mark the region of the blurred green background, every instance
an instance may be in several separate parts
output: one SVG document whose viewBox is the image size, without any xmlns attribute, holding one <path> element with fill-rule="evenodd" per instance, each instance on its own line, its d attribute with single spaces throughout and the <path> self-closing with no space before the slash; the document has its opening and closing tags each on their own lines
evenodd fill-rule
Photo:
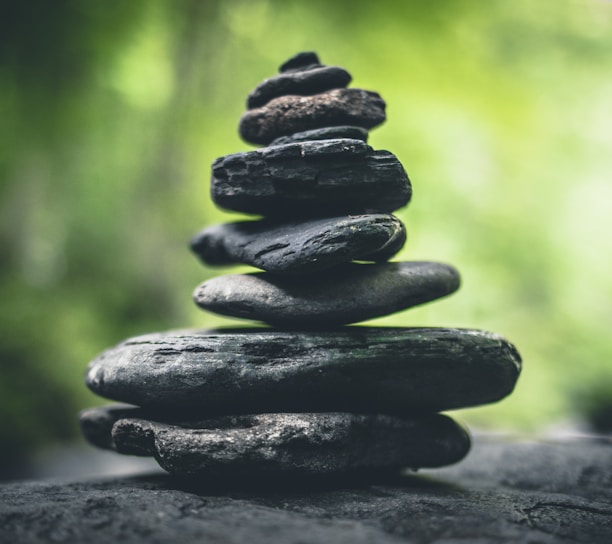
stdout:
<svg viewBox="0 0 612 544">
<path fill-rule="evenodd" d="M 353 86 L 379 91 L 388 103 L 388 121 L 370 135 L 372 147 L 393 151 L 406 167 L 414 185 L 414 201 L 398 214 L 408 227 L 409 241 L 397 259 L 430 259 L 453 263 L 464 276 L 461 291 L 448 299 L 372 322 L 376 324 L 474 327 L 500 332 L 516 344 L 524 357 L 524 372 L 513 396 L 496 405 L 461 412 L 458 418 L 480 428 L 536 430 L 565 421 L 588 421 L 602 429 L 609 428 L 612 387 L 610 244 L 612 144 L 612 3 L 601 0 L 439 0 L 435 1 L 223 0 L 23 0 L 1 1 L 0 34 L 0 335 L 0 465 L 9 468 L 51 443 L 76 439 L 76 411 L 102 402 L 83 387 L 84 367 L 97 353 L 129 336 L 169 328 L 236 323 L 199 312 L 191 302 L 192 289 L 204 279 L 227 271 L 204 269 L 187 250 L 187 240 L 204 225 L 239 218 L 215 210 L 208 197 L 209 167 L 215 157 L 252 148 L 237 137 L 237 124 L 249 91 L 297 51 L 316 50 L 324 63 L 341 65 L 353 73 Z"/>
</svg>

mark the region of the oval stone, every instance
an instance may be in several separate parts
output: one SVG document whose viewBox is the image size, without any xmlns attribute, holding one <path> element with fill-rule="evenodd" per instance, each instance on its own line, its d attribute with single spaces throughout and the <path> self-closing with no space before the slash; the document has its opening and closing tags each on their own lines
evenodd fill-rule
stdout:
<svg viewBox="0 0 612 544">
<path fill-rule="evenodd" d="M 385 213 L 359 216 L 347 216 L 288 222 L 258 221 L 246 221 L 213 226 L 205 229 L 192 239 L 191 248 L 206 265 L 224 265 L 238 263 L 248 264 L 267 271 L 282 274 L 302 274 L 325 269 L 356 259 L 367 261 L 385 261 L 399 251 L 405 242 L 406 236 L 404 225 L 395 217 Z"/>
<path fill-rule="evenodd" d="M 351 76 L 345 69 L 335 66 L 315 66 L 305 70 L 285 72 L 265 80 L 261 83 L 247 96 L 247 108 L 251 109 L 263 106 L 271 100 L 284 95 L 311 95 L 337 88 L 345 88 L 351 81 Z"/>
<path fill-rule="evenodd" d="M 377 264 L 363 264 L 349 263 L 303 278 L 284 277 L 267 273 L 225 275 L 208 280 L 197 287 L 194 293 L 194 302 L 203 309 L 226 316 L 256 320 L 282 327 L 311 327 L 334 326 L 358 322 L 390 314 L 443 297 L 458 289 L 460 281 L 457 270 L 446 264 L 434 262 L 394 262 Z"/>
<path fill-rule="evenodd" d="M 320 216 L 340 214 L 384 213 L 391 212 L 407 204 L 411 196 L 411 186 L 407 174 L 398 159 L 388 151 L 375 151 L 363 141 L 348 139 L 299 142 L 228 155 L 215 160 L 212 166 L 211 193 L 213 201 L 222 208 L 239 212 L 269 216 Z"/>
<path fill-rule="evenodd" d="M 162 468 L 173 474 L 219 476 L 242 474 L 323 474 L 424 467 L 429 468 L 444 466 L 461 460 L 470 450 L 470 437 L 464 429 L 447 416 L 437 414 L 405 418 L 393 416 L 338 413 L 272 413 L 236 416 L 224 416 L 198 421 L 160 421 L 149 419 L 143 410 L 134 409 L 131 415 L 124 409 L 114 415 L 112 407 L 87 410 L 81 414 L 81 425 L 91 429 L 92 422 L 116 419 L 109 432 L 107 425 L 92 434 L 106 437 L 93 441 L 94 445 L 106 444 L 120 453 L 154 456 Z"/>
<path fill-rule="evenodd" d="M 331 90 L 309 96 L 287 95 L 274 98 L 261 107 L 248 110 L 242 115 L 239 126 L 240 135 L 247 142 L 266 145 L 278 137 L 313 129 L 337 125 L 353 125 L 368 129 L 374 128 L 385 121 L 385 103 L 378 93 L 354 88 L 344 88 Z"/>
<path fill-rule="evenodd" d="M 173 331 L 131 338 L 104 352 L 91 362 L 86 373 L 86 383 L 93 392 L 107 398 L 169 413 L 210 415 L 272 412 L 329 411 L 404 414 L 442 411 L 484 404 L 500 400 L 513 390 L 521 369 L 521 359 L 513 345 L 497 334 L 468 329 L 345 327 L 330 331 L 284 331 L 265 328 Z"/>
</svg>

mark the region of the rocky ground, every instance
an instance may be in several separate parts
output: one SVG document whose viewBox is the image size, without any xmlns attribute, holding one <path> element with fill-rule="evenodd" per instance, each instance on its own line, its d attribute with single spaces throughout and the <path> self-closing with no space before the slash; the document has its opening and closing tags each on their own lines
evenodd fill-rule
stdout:
<svg viewBox="0 0 612 544">
<path fill-rule="evenodd" d="M 377 475 L 362 480 L 320 479 L 271 481 L 250 479 L 196 482 L 177 479 L 158 472 L 126 476 L 45 479 L 4 483 L 0 488 L 0 542 L 38 543 L 47 542 L 79 543 L 126 542 L 172 543 L 182 540 L 186 542 L 251 543 L 430 543 L 612 543 L 612 438 L 587 436 L 539 441 L 477 435 L 472 451 L 462 463 L 446 468 L 396 476 Z"/>
</svg>

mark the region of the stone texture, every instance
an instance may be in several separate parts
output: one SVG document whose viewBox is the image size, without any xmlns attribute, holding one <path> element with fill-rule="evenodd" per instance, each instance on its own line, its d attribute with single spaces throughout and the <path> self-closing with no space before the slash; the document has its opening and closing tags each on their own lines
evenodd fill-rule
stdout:
<svg viewBox="0 0 612 544">
<path fill-rule="evenodd" d="M 97 395 L 166 413 L 199 414 L 241 414 L 268 412 L 337 412 L 409 414 L 447 410 L 497 401 L 512 391 L 520 372 L 521 361 L 515 347 L 497 334 L 467 329 L 346 327 L 333 331 L 282 331 L 264 328 L 254 329 L 186 330 L 147 335 L 129 339 L 104 352 L 90 363 L 86 377 L 87 386 Z"/>
<path fill-rule="evenodd" d="M 267 216 L 319 216 L 339 214 L 380 213 L 391 212 L 407 204 L 411 196 L 411 187 L 406 172 L 395 156 L 385 151 L 375 151 L 361 140 L 337 139 L 294 143 L 224 156 L 215 160 L 212 166 L 211 193 L 215 203 L 224 209 Z"/>
<path fill-rule="evenodd" d="M 346 89 L 342 88 L 307 96 L 287 95 L 274 98 L 261 107 L 247 110 L 241 118 L 239 126 L 240 135 L 247 142 L 266 145 L 278 137 L 307 130 L 337 125 L 353 125 L 369 129 L 376 127 L 385 120 L 385 102 L 377 93 L 354 88 Z"/>
<path fill-rule="evenodd" d="M 247 96 L 247 108 L 251 109 L 263 106 L 272 99 L 286 95 L 311 95 L 337 88 L 344 88 L 351 82 L 351 75 L 341 67 L 333 66 L 318 66 L 305 70 L 285 72 L 265 80 L 261 83 Z"/>
<path fill-rule="evenodd" d="M 194 293 L 194 302 L 204 310 L 232 317 L 256 320 L 282 327 L 313 327 L 334 326 L 359 322 L 404 310 L 452 294 L 459 286 L 459 274 L 451 265 L 433 262 L 394 262 L 392 263 L 366 264 L 349 263 L 303 278 L 285 277 L 267 273 L 225 275 L 208 280 L 197 287 Z"/>
<path fill-rule="evenodd" d="M 470 439 L 465 430 L 448 417 L 437 414 L 408 418 L 385 415 L 371 415 L 340 413 L 274 413 L 234 416 L 224 416 L 198 421 L 155 421 L 137 408 L 131 417 L 123 407 L 116 411 L 110 407 L 87 410 L 80 415 L 82 424 L 91 427 L 103 421 L 92 444 L 100 445 L 97 436 L 107 432 L 105 443 L 120 453 L 154 456 L 163 469 L 171 473 L 221 477 L 255 474 L 325 474 L 406 468 L 438 467 L 460 461 L 469 451 Z M 110 433 L 105 419 L 115 419 Z"/>
<path fill-rule="evenodd" d="M 368 137 L 368 131 L 360 127 L 350 126 L 336 126 L 332 127 L 327 127 L 300 132 L 285 136 L 280 137 L 272 141 L 268 146 L 283 145 L 298 142 L 317 140 L 340 139 L 352 139 L 361 140 L 367 143 Z"/>
<path fill-rule="evenodd" d="M 378 478 L 304 478 L 229 479 L 194 481 L 165 474 L 141 475 L 137 477 L 24 481 L 0 484 L 0 542 L 46 544 L 50 542 L 101 544 L 118 541 L 126 544 L 191 542 L 273 544 L 448 544 L 452 543 L 497 544 L 531 543 L 550 544 L 609 544 L 612 527 L 612 442 L 608 436 L 567 440 L 549 438 L 541 441 L 476 435 L 472 452 L 463 462 L 449 467 Z"/>
<path fill-rule="evenodd" d="M 288 222 L 256 221 L 246 221 L 213 226 L 205 229 L 192 239 L 191 248 L 206 265 L 222 265 L 238 263 L 248 264 L 270 272 L 286 274 L 302 274 L 325 269 L 355 259 L 367 261 L 385 261 L 399 251 L 405 242 L 406 236 L 404 225 L 394 216 L 385 214 L 374 214 L 359 216 L 347 216 Z"/>
</svg>

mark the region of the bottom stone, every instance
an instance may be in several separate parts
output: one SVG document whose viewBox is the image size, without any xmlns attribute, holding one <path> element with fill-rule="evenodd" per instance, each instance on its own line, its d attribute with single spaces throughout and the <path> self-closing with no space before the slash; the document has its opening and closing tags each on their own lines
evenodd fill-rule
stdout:
<svg viewBox="0 0 612 544">
<path fill-rule="evenodd" d="M 218 417 L 197 421 L 170 421 L 151 416 L 145 410 L 114 405 L 108 407 L 87 409 L 80 414 L 81 428 L 86 439 L 94 445 L 130 455 L 154 456 L 163 469 L 173 474 L 212 476 L 260 475 L 285 473 L 304 474 L 321 474 L 376 470 L 431 468 L 455 463 L 466 455 L 470 447 L 470 437 L 463 428 L 447 416 L 436 414 L 408 418 L 385 415 L 338 413 L 274 413 Z"/>
</svg>

